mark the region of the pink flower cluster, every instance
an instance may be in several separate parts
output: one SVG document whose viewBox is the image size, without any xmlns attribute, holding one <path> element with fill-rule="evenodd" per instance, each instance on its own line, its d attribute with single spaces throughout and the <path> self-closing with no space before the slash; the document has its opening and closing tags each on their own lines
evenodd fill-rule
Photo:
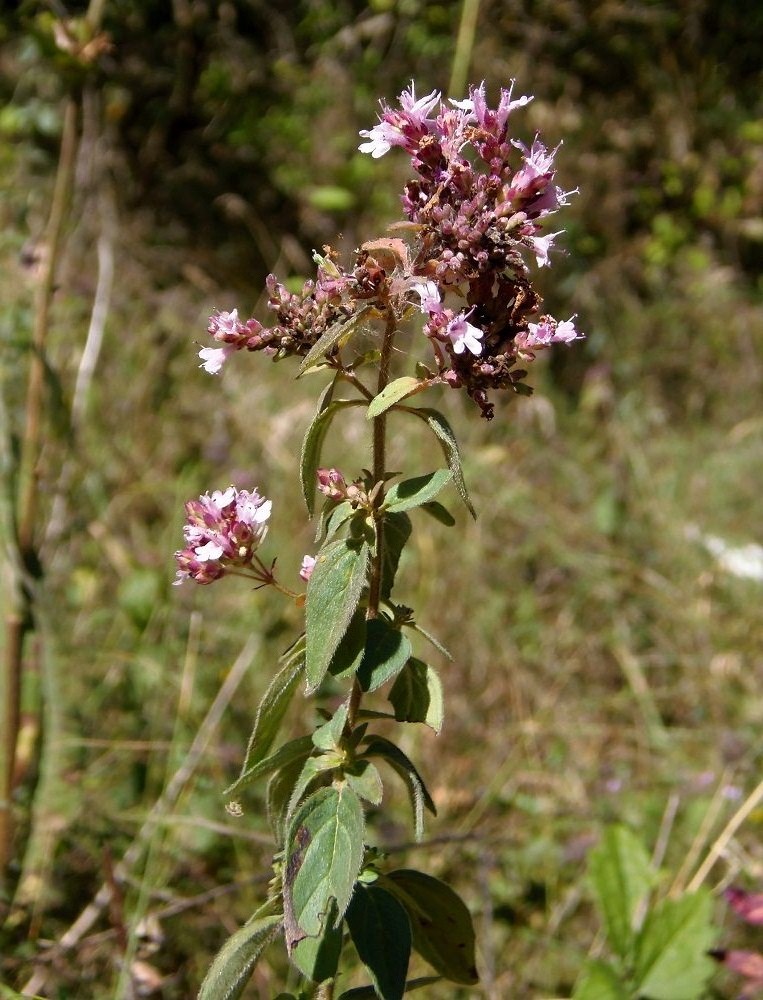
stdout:
<svg viewBox="0 0 763 1000">
<path fill-rule="evenodd" d="M 186 547 L 174 553 L 178 566 L 175 585 L 189 579 L 201 584 L 208 584 L 222 577 L 231 568 L 252 568 L 256 551 L 266 536 L 272 503 L 259 495 L 257 491 L 238 490 L 231 486 L 225 490 L 203 495 L 186 503 L 186 523 L 183 529 Z"/>
<path fill-rule="evenodd" d="M 527 372 L 516 367 L 518 361 L 533 360 L 533 351 L 557 342 L 569 343 L 581 336 L 571 319 L 561 324 L 548 315 L 535 324 L 529 322 L 541 303 L 529 280 L 528 256 L 540 267 L 549 266 L 552 247 L 563 231 L 543 232 L 547 218 L 567 203 L 570 193 L 556 185 L 554 160 L 558 147 L 549 151 L 537 136 L 529 147 L 508 133 L 511 114 L 531 101 L 529 96 L 512 99 L 512 87 L 501 90 L 497 109 L 488 107 L 484 83 L 471 89 L 469 99 L 444 103 L 438 91 L 417 99 L 414 84 L 400 95 L 399 109 L 383 104 L 378 125 L 360 134 L 367 139 L 359 148 L 377 158 L 397 146 L 409 153 L 416 178 L 407 183 L 402 201 L 405 214 L 417 228 L 419 243 L 412 270 L 421 276 L 421 284 L 414 288 L 428 317 L 424 332 L 434 341 L 443 380 L 455 387 L 464 386 L 488 418 L 493 414 L 486 391 L 496 388 L 516 388 Z M 446 295 L 465 301 L 468 308 L 455 312 L 444 305 Z M 442 343 L 449 360 L 435 345 Z"/>
</svg>

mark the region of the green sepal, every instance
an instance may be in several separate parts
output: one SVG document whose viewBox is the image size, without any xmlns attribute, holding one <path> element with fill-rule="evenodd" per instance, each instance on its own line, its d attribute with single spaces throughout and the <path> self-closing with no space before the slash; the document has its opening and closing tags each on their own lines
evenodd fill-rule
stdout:
<svg viewBox="0 0 763 1000">
<path fill-rule="evenodd" d="M 367 620 L 367 630 L 365 650 L 357 672 L 357 678 L 364 692 L 372 692 L 397 675 L 404 666 L 412 652 L 409 639 L 398 629 L 394 627 L 383 617 Z"/>
<path fill-rule="evenodd" d="M 432 500 L 452 478 L 452 471 L 448 469 L 439 469 L 429 474 L 409 479 L 393 485 L 386 494 L 384 502 L 384 509 L 391 512 L 403 511 L 417 507 Z"/>
<path fill-rule="evenodd" d="M 236 780 L 233 784 L 226 788 L 224 794 L 229 795 L 238 791 L 255 780 L 273 773 L 288 765 L 293 761 L 304 755 L 306 746 L 311 753 L 313 746 L 311 736 L 304 736 L 288 742 L 267 757 L 253 765 Z"/>
<path fill-rule="evenodd" d="M 307 694 L 314 692 L 323 680 L 338 646 L 346 631 L 359 603 L 365 583 L 369 549 L 367 545 L 342 539 L 328 542 L 319 552 L 308 584 L 306 602 L 306 660 Z"/>
<path fill-rule="evenodd" d="M 392 741 L 374 734 L 366 741 L 362 752 L 364 757 L 381 757 L 393 768 L 404 781 L 408 790 L 414 817 L 415 839 L 420 840 L 423 835 L 423 809 L 427 808 L 432 814 L 436 816 L 436 807 L 419 773 L 408 757 Z"/>
<path fill-rule="evenodd" d="M 197 1000 L 236 1000 L 243 992 L 262 953 L 275 937 L 283 923 L 283 915 L 279 912 L 272 912 L 276 904 L 270 900 L 254 914 L 252 918 L 227 940 L 215 957 L 201 985 Z"/>
<path fill-rule="evenodd" d="M 411 376 L 403 376 L 389 383 L 369 404 L 366 416 L 368 420 L 374 419 L 402 400 L 424 390 L 429 387 L 428 383 Z"/>
<path fill-rule="evenodd" d="M 354 944 L 361 960 L 370 974 L 378 997 L 382 1000 L 400 1000 L 404 995 L 411 948 L 411 927 L 405 908 L 394 896 L 375 883 L 367 885 L 358 882 L 346 914 L 346 921 Z"/>
<path fill-rule="evenodd" d="M 442 881 L 422 872 L 401 868 L 380 877 L 380 884 L 396 896 L 406 909 L 409 916 L 415 949 L 441 975 L 453 982 L 466 985 L 475 985 L 479 979 L 475 962 L 475 934 L 469 910 L 456 892 Z"/>
<path fill-rule="evenodd" d="M 470 499 L 464 478 L 458 446 L 454 433 L 448 421 L 439 411 L 429 408 L 418 408 L 412 407 L 407 410 L 426 422 L 439 441 L 449 467 L 453 475 L 453 482 L 460 497 L 472 516 L 476 519 L 476 513 Z"/>
<path fill-rule="evenodd" d="M 336 904 L 337 920 L 343 917 L 351 898 L 355 881 L 362 865 L 365 827 L 362 807 L 356 793 L 346 785 L 321 788 L 306 799 L 292 817 L 287 829 L 283 875 L 284 924 L 287 946 L 290 953 L 301 939 L 320 934 L 333 899 Z"/>
<path fill-rule="evenodd" d="M 310 369 L 321 362 L 328 352 L 349 338 L 360 324 L 374 311 L 372 305 L 366 305 L 348 318 L 341 319 L 328 328 L 310 350 L 302 362 L 298 372 L 298 378 Z"/>
<path fill-rule="evenodd" d="M 418 658 L 411 657 L 398 676 L 389 694 L 389 699 L 395 710 L 395 717 L 398 722 L 425 723 L 437 733 L 441 731 L 444 715 L 444 702 L 442 684 L 436 670 Z"/>
</svg>

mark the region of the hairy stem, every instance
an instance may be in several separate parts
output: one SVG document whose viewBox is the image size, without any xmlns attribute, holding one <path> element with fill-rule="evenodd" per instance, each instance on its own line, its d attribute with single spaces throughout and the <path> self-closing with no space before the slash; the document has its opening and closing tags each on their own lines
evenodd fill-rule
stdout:
<svg viewBox="0 0 763 1000">
<path fill-rule="evenodd" d="M 380 510 L 384 495 L 383 485 L 377 493 L 374 505 L 374 519 L 376 542 L 369 583 L 369 593 L 366 617 L 370 619 L 377 617 L 379 612 L 384 548 L 384 514 Z M 372 477 L 374 485 L 382 482 L 386 471 L 386 413 L 373 419 L 372 444 Z M 380 359 L 377 386 L 377 395 L 382 392 L 388 383 L 391 357 L 397 317 L 393 309 L 389 306 Z M 355 722 L 362 698 L 362 690 L 356 676 L 353 684 L 348 711 L 348 725 L 351 729 Z"/>
</svg>

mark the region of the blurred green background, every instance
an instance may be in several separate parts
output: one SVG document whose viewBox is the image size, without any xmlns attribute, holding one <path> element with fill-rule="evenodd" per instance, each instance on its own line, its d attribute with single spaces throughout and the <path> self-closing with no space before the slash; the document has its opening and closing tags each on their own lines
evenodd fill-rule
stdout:
<svg viewBox="0 0 763 1000">
<path fill-rule="evenodd" d="M 479 520 L 417 524 L 397 595 L 453 651 L 454 663 L 441 662 L 448 711 L 442 736 L 411 731 L 405 738 L 439 806 L 424 846 L 412 846 L 403 793 L 391 783 L 375 833 L 396 866 L 407 860 L 455 883 L 476 915 L 482 987 L 428 989 L 428 997 L 567 997 L 598 930 L 584 876 L 586 851 L 612 819 L 632 824 L 651 850 L 662 829 L 668 885 L 694 845 L 694 863 L 760 777 L 763 663 L 760 553 L 752 548 L 734 565 L 727 551 L 763 542 L 758 501 L 763 492 L 763 168 L 762 7 L 735 0 L 465 0 L 461 3 L 231 0 L 105 0 L 103 45 L 84 51 L 83 3 L 17 5 L 0 15 L 0 354 L 5 466 L 10 468 L 22 433 L 33 308 L 67 96 L 80 108 L 76 164 L 48 336 L 43 495 L 36 533 L 44 572 L 42 613 L 25 680 L 15 855 L 2 904 L 9 916 L 0 935 L 0 980 L 20 990 L 36 973 L 39 993 L 60 998 L 191 997 L 216 949 L 262 898 L 271 849 L 260 788 L 243 797 L 244 817 L 228 816 L 220 791 L 237 773 L 257 702 L 299 618 L 277 595 L 229 579 L 209 588 L 171 588 L 185 500 L 208 489 L 255 485 L 275 502 L 265 557 L 277 556 L 283 581 L 296 587 L 299 562 L 313 544 L 297 485 L 297 459 L 320 379 L 293 380 L 294 367 L 240 355 L 220 379 L 198 371 L 196 353 L 212 308 L 261 312 L 267 271 L 301 282 L 312 271 L 311 251 L 327 243 L 351 249 L 397 219 L 405 156 L 374 161 L 357 153 L 358 134 L 409 82 L 459 98 L 484 78 L 492 99 L 511 78 L 536 100 L 513 118 L 520 138 L 560 142 L 557 182 L 580 191 L 560 218 L 563 251 L 539 278 L 548 310 L 563 319 L 574 312 L 588 339 L 535 363 L 532 399 L 499 399 L 490 425 L 459 393 L 431 393 L 457 430 Z M 710 879 L 763 880 L 762 812 L 754 811 Z M 188 748 L 241 649 L 250 662 L 198 760 Z M 117 899 L 66 949 L 56 945 L 127 852 Z M 393 465 L 415 472 L 429 469 L 431 444 L 423 436 L 393 444 Z M 248 996 L 272 997 L 284 986 L 285 960 L 276 950 L 258 970 Z M 363 454 L 365 427 L 349 420 L 326 459 Z M 288 725 L 297 732 L 314 708 L 298 699 Z M 719 976 L 712 996 L 733 996 L 733 985 Z M 95 367 L 82 372 L 86 341 Z"/>
</svg>

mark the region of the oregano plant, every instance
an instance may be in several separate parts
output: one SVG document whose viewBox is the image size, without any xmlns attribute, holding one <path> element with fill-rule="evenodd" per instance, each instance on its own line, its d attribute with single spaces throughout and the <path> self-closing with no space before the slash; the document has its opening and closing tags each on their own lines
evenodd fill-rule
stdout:
<svg viewBox="0 0 763 1000">
<path fill-rule="evenodd" d="M 302 449 L 299 473 L 307 512 L 317 521 L 315 554 L 305 556 L 300 573 L 307 590 L 296 592 L 277 579 L 273 564 L 260 557 L 272 504 L 256 491 L 225 488 L 186 504 L 185 548 L 177 553 L 178 581 L 205 584 L 233 575 L 275 588 L 304 612 L 304 628 L 284 654 L 259 707 L 239 777 L 225 793 L 238 799 L 252 782 L 266 783 L 267 810 L 276 844 L 270 891 L 261 908 L 221 948 L 201 988 L 202 1000 L 239 997 L 265 947 L 279 937 L 302 978 L 300 997 L 335 998 L 343 948 L 351 940 L 371 983 L 340 995 L 394 1000 L 437 978 L 468 986 L 478 983 L 474 932 L 469 912 L 454 890 L 427 872 L 386 867 L 367 827 L 366 808 L 381 807 L 388 777 L 398 778 L 409 795 L 416 837 L 435 805 L 418 768 L 393 737 L 396 723 L 422 723 L 438 733 L 443 723 L 443 684 L 428 654 L 450 655 L 418 621 L 417 611 L 394 600 L 397 569 L 419 512 L 451 527 L 456 520 L 438 498 L 449 483 L 473 516 L 454 430 L 443 414 L 415 399 L 436 385 L 466 392 L 486 420 L 495 415 L 491 395 L 500 389 L 528 395 L 527 368 L 541 349 L 580 338 L 573 317 L 562 322 L 541 313 L 541 299 L 532 282 L 532 268 L 546 266 L 558 231 L 548 232 L 548 220 L 570 195 L 555 184 L 554 156 L 536 136 L 529 147 L 511 135 L 511 116 L 531 100 L 502 89 L 497 107 L 489 108 L 483 83 L 463 101 L 444 101 L 438 91 L 417 99 L 413 83 L 394 108 L 382 103 L 381 115 L 359 148 L 376 159 L 398 146 L 409 155 L 414 174 L 401 196 L 404 218 L 389 235 L 363 244 L 345 265 L 331 246 L 316 254 L 317 276 L 294 295 L 272 275 L 266 280 L 273 325 L 239 317 L 237 310 L 214 313 L 207 328 L 216 345 L 199 351 L 203 369 L 217 375 L 232 355 L 245 351 L 298 360 L 297 374 L 326 373 Z M 392 473 L 387 466 L 388 417 L 394 412 L 402 434 L 406 423 L 426 425 L 433 437 L 433 467 Z M 366 421 L 371 427 L 368 467 L 360 470 L 322 467 L 322 447 L 338 420 Z M 277 746 L 278 728 L 298 690 L 316 700 L 315 731 Z M 408 980 L 410 955 L 415 950 L 432 968 L 432 978 Z M 363 700 L 377 691 L 374 710 Z"/>
</svg>

